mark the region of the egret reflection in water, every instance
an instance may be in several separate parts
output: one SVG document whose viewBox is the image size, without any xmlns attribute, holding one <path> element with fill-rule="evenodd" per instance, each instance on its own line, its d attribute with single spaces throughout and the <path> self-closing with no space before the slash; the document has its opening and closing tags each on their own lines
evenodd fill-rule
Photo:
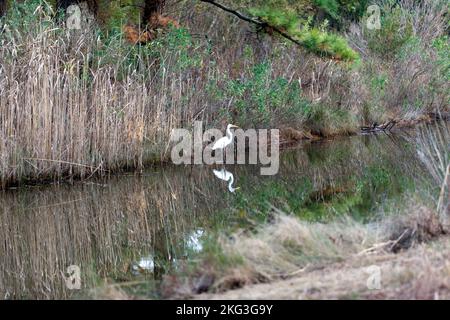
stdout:
<svg viewBox="0 0 450 320">
<path fill-rule="evenodd" d="M 214 169 L 213 171 L 215 176 L 220 179 L 226 181 L 228 181 L 228 190 L 233 193 L 240 188 L 238 187 L 234 188 L 233 186 L 234 180 L 234 175 L 230 172 L 222 168 L 223 169 L 219 170 Z"/>
</svg>

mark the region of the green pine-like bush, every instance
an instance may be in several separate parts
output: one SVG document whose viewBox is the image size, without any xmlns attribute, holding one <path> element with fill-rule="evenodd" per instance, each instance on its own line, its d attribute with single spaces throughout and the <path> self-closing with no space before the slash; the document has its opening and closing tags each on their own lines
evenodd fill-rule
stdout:
<svg viewBox="0 0 450 320">
<path fill-rule="evenodd" d="M 290 36 L 297 41 L 307 50 L 313 53 L 345 61 L 355 61 L 359 59 L 358 55 L 348 44 L 344 38 L 335 34 L 311 26 L 310 20 L 302 24 L 302 21 L 293 10 L 284 10 L 271 8 L 267 7 L 255 8 L 250 9 L 250 13 L 254 16 L 265 22 L 270 26 L 286 32 Z"/>
</svg>

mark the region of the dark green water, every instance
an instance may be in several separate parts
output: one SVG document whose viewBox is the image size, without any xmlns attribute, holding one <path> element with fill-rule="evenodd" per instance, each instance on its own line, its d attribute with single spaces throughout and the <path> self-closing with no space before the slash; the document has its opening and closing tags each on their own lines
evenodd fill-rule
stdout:
<svg viewBox="0 0 450 320">
<path fill-rule="evenodd" d="M 347 214 L 363 220 L 372 220 L 377 209 L 400 198 L 403 192 L 413 190 L 425 175 L 410 137 L 411 132 L 402 134 L 346 137 L 314 144 L 305 144 L 281 154 L 280 173 L 275 176 L 260 176 L 256 166 L 231 166 L 226 169 L 234 174 L 235 185 L 241 188 L 234 194 L 227 192 L 227 182 L 218 180 L 208 166 L 170 166 L 155 170 L 149 170 L 142 175 L 123 175 L 106 180 L 70 185 L 56 185 L 10 190 L 0 194 L 0 299 L 28 298 L 70 298 L 92 295 L 91 289 L 107 282 L 131 287 L 136 283 L 153 283 L 185 261 L 193 259 L 218 232 L 232 232 L 239 228 L 251 229 L 271 218 L 274 208 L 305 219 L 326 221 L 336 216 Z M 68 265 L 79 265 L 81 272 L 82 290 L 68 290 L 63 275 Z M 156 295 L 153 285 L 147 285 L 139 293 L 151 296 Z"/>
</svg>

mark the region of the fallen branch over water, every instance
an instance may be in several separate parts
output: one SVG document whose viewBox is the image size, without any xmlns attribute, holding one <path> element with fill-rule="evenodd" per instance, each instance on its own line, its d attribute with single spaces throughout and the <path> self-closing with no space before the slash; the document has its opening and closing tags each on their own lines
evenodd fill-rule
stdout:
<svg viewBox="0 0 450 320">
<path fill-rule="evenodd" d="M 92 170 L 98 171 L 99 169 L 99 167 L 95 167 L 83 164 L 66 161 L 49 159 L 37 158 L 22 158 L 22 160 L 31 161 L 36 161 L 53 162 L 57 163 L 70 165 L 88 168 Z M 109 171 L 102 168 L 99 170 L 104 171 Z"/>
<path fill-rule="evenodd" d="M 369 133 L 386 132 L 390 132 L 393 128 L 393 127 L 399 122 L 395 120 L 391 120 L 381 125 L 379 125 L 376 123 L 375 123 L 371 126 L 365 126 L 361 127 L 361 131 L 364 133 Z"/>
</svg>

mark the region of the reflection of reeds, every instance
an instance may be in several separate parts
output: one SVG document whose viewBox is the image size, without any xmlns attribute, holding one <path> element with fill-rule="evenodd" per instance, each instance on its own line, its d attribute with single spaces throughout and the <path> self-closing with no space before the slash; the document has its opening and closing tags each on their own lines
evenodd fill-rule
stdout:
<svg viewBox="0 0 450 320">
<path fill-rule="evenodd" d="M 449 190 L 450 186 L 450 127 L 448 123 L 441 123 L 432 129 L 428 127 L 423 128 L 419 133 L 418 144 L 418 152 L 420 157 L 437 186 L 439 186 L 439 194 L 437 206 L 437 211 L 440 216 L 442 222 L 447 226 L 450 213 L 450 194 Z"/>
<path fill-rule="evenodd" d="M 176 172 L 168 173 L 155 173 L 149 178 L 129 178 L 113 179 L 109 185 L 60 186 L 38 189 L 32 192 L 8 192 L 0 197 L 0 250 L 0 296 L 7 298 L 68 298 L 74 293 L 66 288 L 61 274 L 70 265 L 75 264 L 81 267 L 83 288 L 97 287 L 100 279 L 118 276 L 126 279 L 131 276 L 129 271 L 131 262 L 139 260 L 140 256 L 153 256 L 156 267 L 152 277 L 160 277 L 162 272 L 176 259 L 181 262 L 188 247 L 188 236 L 200 228 L 206 219 L 202 215 L 212 216 L 205 207 L 204 196 L 197 196 L 191 177 Z M 210 186 L 201 190 L 203 194 L 209 195 L 214 190 Z M 204 208 L 199 211 L 196 207 Z"/>
</svg>

